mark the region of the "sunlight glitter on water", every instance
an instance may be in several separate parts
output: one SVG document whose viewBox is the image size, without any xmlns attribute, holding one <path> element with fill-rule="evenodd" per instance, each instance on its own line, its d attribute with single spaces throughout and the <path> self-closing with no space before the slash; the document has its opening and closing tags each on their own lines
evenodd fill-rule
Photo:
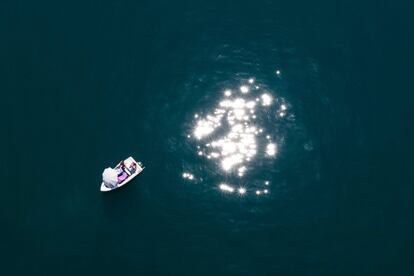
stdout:
<svg viewBox="0 0 414 276">
<path fill-rule="evenodd" d="M 268 94 L 266 93 L 261 95 L 262 103 L 263 106 L 268 106 L 272 104 L 272 97 Z"/>
<path fill-rule="evenodd" d="M 188 138 L 196 142 L 197 149 L 196 154 L 201 158 L 205 158 L 219 167 L 226 178 L 234 176 L 239 179 L 249 174 L 249 171 L 253 170 L 254 160 L 257 158 L 275 159 L 279 150 L 277 144 L 273 139 L 275 130 L 271 129 L 269 133 L 264 126 L 262 118 L 271 112 L 273 104 L 274 105 L 276 117 L 282 118 L 281 112 L 287 113 L 287 106 L 276 98 L 269 90 L 261 91 L 258 85 L 254 85 L 256 79 L 250 78 L 236 89 L 232 89 L 226 88 L 222 90 L 222 97 L 214 108 L 204 114 L 200 112 L 194 115 L 195 122 L 193 123 L 192 133 L 187 135 Z M 246 194 L 250 189 L 246 187 L 236 188 L 229 184 L 221 183 L 219 189 L 225 192 L 232 193 L 236 191 L 240 194 Z M 257 195 L 268 194 L 268 189 L 260 190 L 252 189 Z M 265 180 L 263 187 L 269 187 L 269 181 Z M 182 178 L 189 179 L 188 175 Z"/>
<path fill-rule="evenodd" d="M 190 173 L 186 172 L 185 171 L 182 175 L 183 178 L 186 179 L 190 180 L 194 180 L 194 175 Z"/>
<path fill-rule="evenodd" d="M 224 184 L 220 184 L 219 188 L 223 191 L 232 193 L 233 191 L 234 193 L 234 188 L 228 185 L 223 183 Z"/>
<path fill-rule="evenodd" d="M 277 151 L 276 146 L 274 143 L 271 143 L 267 145 L 266 148 L 266 152 L 267 156 L 273 156 L 275 155 Z"/>
<path fill-rule="evenodd" d="M 230 172 L 236 169 L 239 176 L 243 176 L 246 170 L 245 163 L 251 160 L 258 152 L 257 136 L 263 132 L 263 129 L 256 126 L 256 120 L 249 114 L 255 114 L 257 106 L 255 101 L 245 96 L 238 95 L 234 97 L 230 98 L 231 94 L 230 90 L 225 90 L 225 99 L 220 100 L 218 107 L 210 114 L 198 119 L 192 133 L 196 139 L 201 140 L 209 137 L 209 143 L 204 145 L 204 151 L 198 151 L 198 155 L 202 156 L 204 152 L 208 159 L 219 159 L 221 168 L 226 172 Z M 262 106 L 270 106 L 272 103 L 272 96 L 267 93 L 261 94 Z M 274 156 L 276 153 L 276 146 L 273 142 L 267 145 L 266 152 L 267 156 Z M 221 128 L 223 122 L 225 124 L 227 132 L 221 136 L 213 137 L 214 132 Z M 246 84 L 240 87 L 240 93 L 246 93 L 249 89 Z M 249 83 L 253 83 L 253 79 L 250 79 Z"/>
</svg>

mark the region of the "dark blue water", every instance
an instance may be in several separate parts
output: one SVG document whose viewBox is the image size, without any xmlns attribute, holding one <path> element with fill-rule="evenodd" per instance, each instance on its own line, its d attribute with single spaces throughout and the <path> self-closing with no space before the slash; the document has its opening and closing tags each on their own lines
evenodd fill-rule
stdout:
<svg viewBox="0 0 414 276">
<path fill-rule="evenodd" d="M 412 54 L 409 6 L 384 2 L 296 1 L 107 1 L 57 2 L 3 1 L 0 5 L 0 77 L 2 132 L 1 152 L 2 190 L 1 194 L 1 275 L 296 275 L 411 275 L 413 255 L 412 172 Z M 145 172 L 127 186 L 110 194 L 99 193 L 102 170 L 131 155 L 146 165 Z"/>
</svg>

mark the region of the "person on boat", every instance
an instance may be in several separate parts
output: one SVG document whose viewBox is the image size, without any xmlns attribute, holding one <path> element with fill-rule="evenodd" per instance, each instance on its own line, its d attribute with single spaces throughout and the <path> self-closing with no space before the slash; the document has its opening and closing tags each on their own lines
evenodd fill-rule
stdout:
<svg viewBox="0 0 414 276">
<path fill-rule="evenodd" d="M 130 163 L 132 162 L 128 162 L 124 167 L 124 171 L 127 173 L 129 174 L 127 175 L 132 175 L 134 173 L 133 166 L 134 162 Z"/>
<path fill-rule="evenodd" d="M 131 175 L 135 173 L 136 169 L 136 163 L 134 162 L 130 164 L 130 166 L 126 168 L 126 171 Z"/>
<path fill-rule="evenodd" d="M 118 166 L 117 166 L 116 170 L 118 174 L 118 176 L 122 175 L 122 174 L 124 171 L 124 163 L 122 160 Z"/>
<path fill-rule="evenodd" d="M 125 167 L 125 166 L 123 161 L 121 161 L 117 167 L 118 168 L 116 168 L 119 173 L 122 173 L 124 171 Z"/>
</svg>

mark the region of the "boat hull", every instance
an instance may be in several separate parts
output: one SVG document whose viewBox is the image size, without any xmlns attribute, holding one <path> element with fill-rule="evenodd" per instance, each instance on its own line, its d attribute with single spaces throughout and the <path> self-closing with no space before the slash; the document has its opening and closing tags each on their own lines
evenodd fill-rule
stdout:
<svg viewBox="0 0 414 276">
<path fill-rule="evenodd" d="M 115 190 L 125 185 L 131 181 L 138 175 L 143 171 L 144 167 L 140 162 L 135 161 L 135 159 L 131 157 L 128 157 L 128 158 L 124 160 L 124 163 L 132 162 L 136 164 L 137 166 L 135 172 L 127 177 L 127 178 L 120 183 L 115 186 L 116 187 L 111 188 L 107 187 L 104 183 L 103 181 L 101 184 L 100 191 L 103 192 L 107 192 Z M 115 169 L 119 168 L 121 164 L 121 161 L 120 164 L 119 162 L 115 168 Z"/>
</svg>

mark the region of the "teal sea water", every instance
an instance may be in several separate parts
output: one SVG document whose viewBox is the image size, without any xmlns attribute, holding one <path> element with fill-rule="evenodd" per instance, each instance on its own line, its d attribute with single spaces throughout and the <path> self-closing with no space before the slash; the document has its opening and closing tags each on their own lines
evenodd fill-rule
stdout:
<svg viewBox="0 0 414 276">
<path fill-rule="evenodd" d="M 1 275 L 412 275 L 413 244 L 412 123 L 411 39 L 413 34 L 409 27 L 409 6 L 385 1 L 212 1 L 1 1 L 0 6 L 0 77 L 2 132 L 1 153 L 2 189 L 0 193 Z M 106 194 L 99 192 L 102 170 L 131 155 L 147 166 L 138 178 L 118 191 Z"/>
</svg>

